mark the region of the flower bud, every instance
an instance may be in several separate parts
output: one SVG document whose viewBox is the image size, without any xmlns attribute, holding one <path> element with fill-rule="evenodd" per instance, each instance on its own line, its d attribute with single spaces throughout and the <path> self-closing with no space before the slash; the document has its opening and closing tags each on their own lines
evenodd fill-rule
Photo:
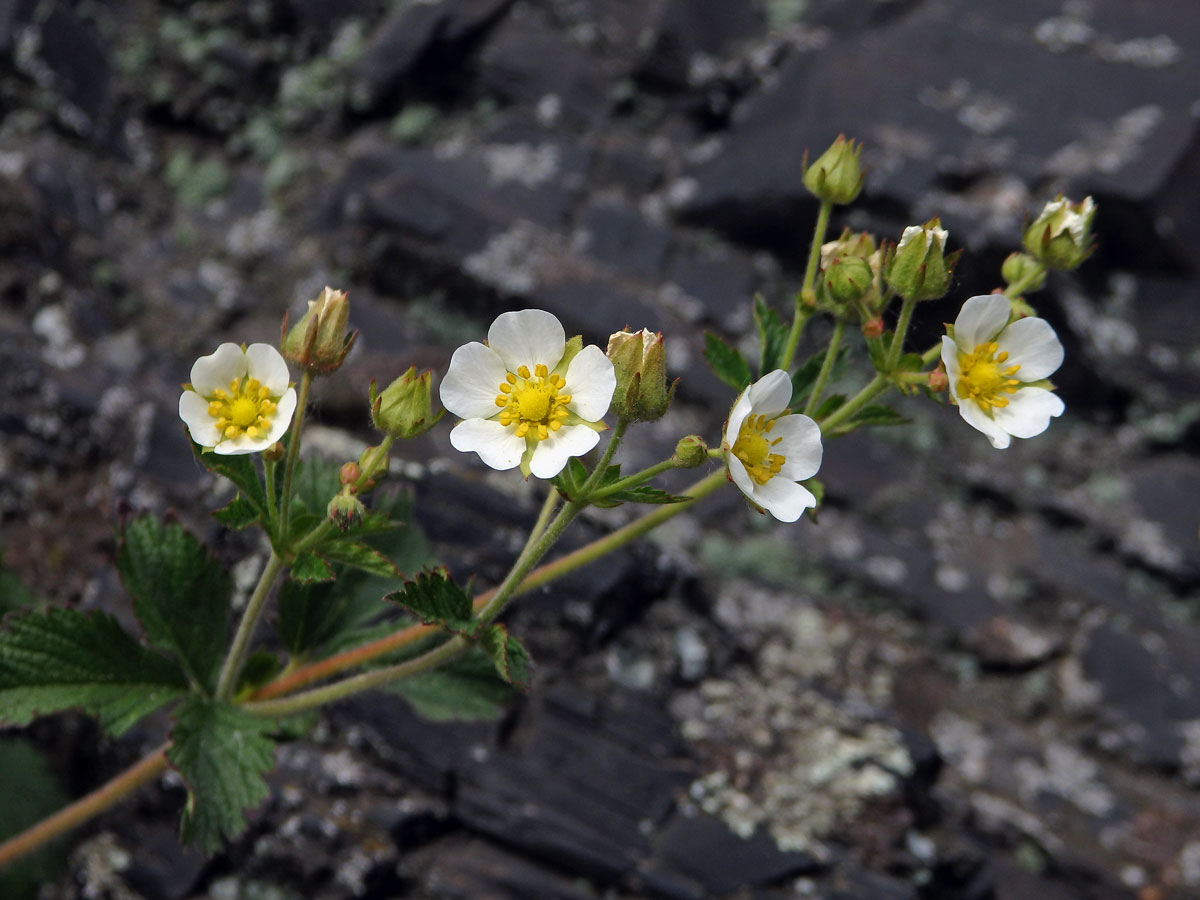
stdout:
<svg viewBox="0 0 1200 900">
<path fill-rule="evenodd" d="M 821 201 L 834 204 L 847 204 L 853 201 L 859 193 L 864 179 L 859 160 L 862 150 L 862 145 L 846 139 L 844 135 L 839 135 L 830 147 L 810 166 L 805 166 L 803 181 L 807 189 Z"/>
<path fill-rule="evenodd" d="M 327 518 L 343 532 L 354 526 L 360 524 L 365 513 L 365 509 L 361 501 L 356 497 L 347 493 L 340 493 L 331 500 L 327 508 Z"/>
<path fill-rule="evenodd" d="M 674 455 L 678 468 L 692 468 L 702 465 L 708 458 L 708 448 L 704 440 L 699 435 L 688 435 L 681 439 L 677 444 Z"/>
<path fill-rule="evenodd" d="M 1002 265 L 1001 274 L 1007 285 L 1022 284 L 1024 291 L 1032 292 L 1040 289 L 1045 283 L 1045 270 L 1035 258 L 1026 253 L 1014 252 L 1007 257 Z"/>
<path fill-rule="evenodd" d="M 657 421 L 665 414 L 675 389 L 675 383 L 667 384 L 664 340 L 661 335 L 642 328 L 640 332 L 617 332 L 610 336 L 606 354 L 613 365 L 617 381 L 610 408 L 620 418 L 632 421 Z"/>
<path fill-rule="evenodd" d="M 277 463 L 283 460 L 285 456 L 285 450 L 282 442 L 277 441 L 263 452 L 263 459 L 268 462 Z"/>
<path fill-rule="evenodd" d="M 946 391 L 950 382 L 943 363 L 939 363 L 937 367 L 928 374 L 928 384 L 931 391 L 936 392 Z"/>
<path fill-rule="evenodd" d="M 940 226 L 940 220 L 936 217 L 923 225 L 907 227 L 886 264 L 886 278 L 889 285 L 904 298 L 916 301 L 941 298 L 948 289 L 953 270 L 962 251 L 945 256 L 944 251 L 948 232 Z"/>
<path fill-rule="evenodd" d="M 823 270 L 822 279 L 827 297 L 835 303 L 840 304 L 851 303 L 861 299 L 871 292 L 874 286 L 874 274 L 867 260 L 859 257 L 837 257 Z"/>
<path fill-rule="evenodd" d="M 865 338 L 870 339 L 877 339 L 883 335 L 885 328 L 885 324 L 882 318 L 877 316 L 865 321 L 862 325 L 862 332 Z"/>
<path fill-rule="evenodd" d="M 1047 203 L 1041 213 L 1025 231 L 1023 242 L 1026 249 L 1037 259 L 1050 268 L 1067 270 L 1076 268 L 1094 252 L 1095 246 L 1091 239 L 1091 225 L 1097 208 L 1090 196 L 1077 204 L 1072 204 L 1060 194 L 1056 199 Z"/>
<path fill-rule="evenodd" d="M 431 390 L 432 374 L 429 369 L 419 374 L 414 365 L 389 385 L 382 393 L 378 392 L 375 382 L 371 383 L 370 394 L 372 422 L 379 431 L 396 438 L 406 439 L 415 437 L 431 429 L 442 417 L 444 410 L 433 415 L 431 404 Z"/>
<path fill-rule="evenodd" d="M 361 466 L 356 462 L 351 461 L 344 464 L 339 471 L 339 480 L 343 487 L 351 487 L 358 481 L 361 476 Z"/>
<path fill-rule="evenodd" d="M 837 239 L 824 243 L 820 251 L 822 268 L 828 266 L 835 258 L 844 257 L 856 257 L 864 259 L 868 259 L 875 253 L 877 248 L 874 236 L 867 232 L 853 232 L 847 227 Z"/>
<path fill-rule="evenodd" d="M 308 311 L 289 331 L 286 313 L 281 328 L 281 347 L 284 357 L 314 375 L 328 374 L 341 366 L 357 338 L 358 331 L 347 333 L 349 307 L 347 293 L 326 287 L 317 299 L 308 302 Z"/>
</svg>

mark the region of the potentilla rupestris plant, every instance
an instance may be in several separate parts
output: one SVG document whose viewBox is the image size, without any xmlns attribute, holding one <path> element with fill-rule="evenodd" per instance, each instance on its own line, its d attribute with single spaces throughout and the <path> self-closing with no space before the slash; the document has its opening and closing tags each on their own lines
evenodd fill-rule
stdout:
<svg viewBox="0 0 1200 900">
<path fill-rule="evenodd" d="M 165 707 L 172 723 L 161 747 L 107 785 L 0 847 L 0 866 L 81 823 L 172 767 L 187 786 L 182 835 L 209 853 L 244 832 L 246 811 L 265 799 L 280 721 L 371 688 L 390 686 L 432 717 L 498 713 L 504 690 L 529 690 L 534 674 L 529 653 L 499 619 L 521 592 L 545 586 L 625 545 L 732 483 L 753 509 L 789 524 L 820 507 L 824 491 L 818 472 L 840 437 L 860 428 L 904 423 L 882 399 L 891 391 L 947 401 L 997 449 L 1039 434 L 1066 409 L 1049 379 L 1063 363 L 1063 345 L 1028 300 L 1052 269 L 1072 269 L 1093 252 L 1093 201 L 1051 200 L 1025 231 L 1023 249 L 1005 260 L 997 292 L 968 298 L 940 343 L 913 351 L 906 346 L 910 323 L 921 301 L 951 293 L 957 252 L 937 218 L 904 229 L 895 247 L 864 231 L 825 241 L 830 210 L 862 190 L 861 145 L 841 137 L 805 171 L 805 183 L 821 203 L 790 319 L 761 296 L 749 303 L 759 347 L 751 359 L 717 334 L 705 336 L 705 357 L 727 388 L 725 421 L 677 438 L 671 456 L 633 472 L 623 470 L 618 454 L 629 428 L 646 421 L 667 428 L 675 383 L 668 371 L 667 337 L 652 329 L 614 331 L 601 346 L 568 336 L 557 317 L 539 308 L 507 311 L 453 352 L 442 375 L 410 368 L 381 391 L 373 382 L 361 412 L 380 434 L 354 458 L 328 463 L 300 457 L 311 379 L 336 373 L 355 342 L 348 294 L 326 287 L 296 324 L 282 329 L 281 346 L 225 343 L 195 361 L 177 408 L 200 464 L 229 483 L 233 499 L 213 514 L 224 528 L 260 530 L 269 549 L 250 599 L 235 613 L 231 580 L 211 551 L 178 523 L 136 516 L 121 530 L 117 567 L 140 627 L 135 632 L 110 615 L 68 608 L 17 612 L 0 625 L 0 724 L 19 725 L 58 710 L 82 709 L 115 735 Z M 414 564 L 416 527 L 403 500 L 374 489 L 386 479 L 394 446 L 422 435 L 473 456 L 459 459 L 545 482 L 542 510 L 504 577 L 480 590 L 460 586 L 434 559 Z M 645 508 L 609 533 L 564 555 L 553 555 L 558 541 L 584 509 Z M 794 360 L 808 321 L 823 315 L 831 320 L 827 345 L 806 360 Z M 672 469 L 698 469 L 700 477 L 679 494 L 661 487 L 657 478 Z M 364 599 L 359 591 L 367 575 L 391 580 L 385 596 Z M 447 432 L 438 423 L 446 410 L 459 420 Z M 848 342 L 860 340 L 866 353 L 849 354 Z M 854 387 L 853 360 L 867 368 Z M 276 632 L 269 642 L 255 639 L 269 626 Z"/>
</svg>

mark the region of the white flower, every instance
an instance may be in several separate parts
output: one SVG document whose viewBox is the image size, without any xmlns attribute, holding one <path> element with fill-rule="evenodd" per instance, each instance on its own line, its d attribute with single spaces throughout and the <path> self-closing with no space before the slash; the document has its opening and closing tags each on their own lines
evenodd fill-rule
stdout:
<svg viewBox="0 0 1200 900">
<path fill-rule="evenodd" d="M 555 316 L 540 309 L 501 313 L 489 328 L 487 343 L 471 342 L 456 349 L 440 388 L 441 400 L 447 410 L 463 419 L 450 433 L 451 444 L 458 450 L 477 453 L 487 466 L 502 470 L 520 466 L 524 474 L 548 479 L 560 473 L 570 457 L 583 455 L 595 446 L 616 385 L 613 365 L 597 345 L 580 348 L 578 338 L 567 343 L 563 327 Z"/>
<path fill-rule="evenodd" d="M 191 378 L 179 400 L 179 414 L 196 443 L 220 455 L 237 455 L 265 450 L 281 438 L 290 425 L 297 403 L 296 391 L 290 385 L 288 368 L 281 354 L 269 344 L 255 343 L 246 348 L 233 343 L 222 343 L 213 354 L 199 358 L 192 367 Z"/>
<path fill-rule="evenodd" d="M 737 486 L 754 504 L 769 511 L 776 519 L 786 522 L 796 521 L 805 509 L 816 506 L 816 498 L 808 489 L 795 482 L 814 476 L 820 467 L 823 452 L 819 427 L 809 416 L 788 413 L 787 407 L 791 399 L 792 384 L 787 372 L 776 370 L 769 373 L 743 391 L 732 408 L 725 430 L 723 445 L 730 477 Z"/>
<path fill-rule="evenodd" d="M 953 336 L 943 336 L 941 357 L 946 369 L 951 395 L 966 422 L 987 436 L 993 447 L 1000 449 L 1008 447 L 1012 437 L 1030 438 L 1046 430 L 1051 418 L 1062 414 L 1065 405 L 1052 391 L 1038 384 L 1058 369 L 1063 359 L 1063 348 L 1051 326 L 1042 319 L 1033 317 L 1018 319 L 1010 324 L 1010 300 L 1004 294 L 974 296 L 965 302 L 953 326 Z"/>
</svg>

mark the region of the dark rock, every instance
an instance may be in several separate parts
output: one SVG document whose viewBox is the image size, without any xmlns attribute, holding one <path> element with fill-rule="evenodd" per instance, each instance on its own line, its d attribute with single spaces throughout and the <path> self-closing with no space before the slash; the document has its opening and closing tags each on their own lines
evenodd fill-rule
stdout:
<svg viewBox="0 0 1200 900">
<path fill-rule="evenodd" d="M 620 277 L 630 277 L 657 283 L 662 271 L 670 241 L 669 232 L 662 226 L 649 220 L 631 208 L 616 203 L 600 201 L 589 204 L 582 212 L 576 242 L 583 254 L 610 268 Z"/>
<path fill-rule="evenodd" d="M 110 105 L 110 73 L 105 47 L 94 29 L 61 4 L 53 4 L 47 16 L 31 27 L 36 29 L 39 63 L 44 66 L 53 87 L 71 107 L 59 110 L 59 117 L 74 130 L 85 134 L 92 133 L 108 114 Z"/>
<path fill-rule="evenodd" d="M 654 41 L 638 71 L 638 76 L 652 86 L 663 89 L 679 89 L 688 85 L 693 65 L 699 57 L 720 58 L 735 42 L 754 36 L 762 27 L 763 23 L 760 15 L 753 5 L 733 0 L 727 0 L 706 4 L 698 4 L 684 0 L 666 0 L 654 26 Z"/>
<path fill-rule="evenodd" d="M 458 838 L 439 843 L 416 858 L 405 859 L 404 872 L 419 871 L 423 882 L 436 887 L 438 900 L 532 900 L 592 900 L 597 895 L 590 887 L 582 884 L 577 876 L 530 860 L 483 840 Z"/>
<path fill-rule="evenodd" d="M 1131 474 L 1133 501 L 1147 525 L 1131 523 L 1131 528 L 1142 528 L 1142 534 L 1127 534 L 1125 538 L 1126 548 L 1148 567 L 1161 570 L 1187 584 L 1193 584 L 1200 579 L 1200 544 L 1195 511 L 1178 502 L 1181 496 L 1200 497 L 1200 463 L 1190 457 L 1178 456 L 1165 456 L 1151 459 L 1136 468 Z"/>
</svg>

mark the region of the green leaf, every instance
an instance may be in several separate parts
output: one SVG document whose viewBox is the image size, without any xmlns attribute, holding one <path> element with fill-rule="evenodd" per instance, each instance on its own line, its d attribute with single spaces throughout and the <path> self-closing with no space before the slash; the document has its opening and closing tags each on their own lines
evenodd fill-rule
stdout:
<svg viewBox="0 0 1200 900">
<path fill-rule="evenodd" d="M 175 655 L 193 679 L 208 689 L 214 687 L 227 639 L 226 613 L 230 589 L 230 579 L 217 562 L 198 541 L 177 523 L 161 523 L 148 515 L 131 522 L 123 534 L 117 564 L 122 581 L 134 600 L 134 609 L 145 629 L 150 643 Z"/>
<path fill-rule="evenodd" d="M 793 391 L 790 406 L 794 409 L 803 409 L 807 402 L 808 396 L 817 379 L 827 352 L 822 350 L 809 357 L 792 376 Z M 849 350 L 846 346 L 839 347 L 832 366 L 827 384 L 834 382 L 845 373 Z"/>
<path fill-rule="evenodd" d="M 714 333 L 706 332 L 704 355 L 717 377 L 732 387 L 739 393 L 751 383 L 750 367 L 740 352 Z"/>
<path fill-rule="evenodd" d="M 268 509 L 266 494 L 253 459 L 256 454 L 221 455 L 206 450 L 192 440 L 191 445 L 195 456 L 205 468 L 230 480 L 238 489 L 243 497 L 265 518 Z"/>
<path fill-rule="evenodd" d="M 482 630 L 478 636 L 479 646 L 488 654 L 501 678 L 523 691 L 528 691 L 531 661 L 527 651 L 519 641 L 509 635 L 504 625 L 494 624 Z"/>
<path fill-rule="evenodd" d="M 817 420 L 821 420 L 829 415 L 841 406 L 845 402 L 846 398 L 843 394 L 835 394 L 824 399 L 813 413 L 813 418 Z"/>
<path fill-rule="evenodd" d="M 296 556 L 290 568 L 290 577 L 296 581 L 307 584 L 331 581 L 335 577 L 333 571 L 327 562 L 315 552 L 307 551 Z"/>
<path fill-rule="evenodd" d="M 911 421 L 891 408 L 883 405 L 867 405 L 854 415 L 851 421 L 856 427 L 864 425 L 877 426 L 885 426 L 905 424 Z"/>
<path fill-rule="evenodd" d="M 577 498 L 588 477 L 588 472 L 578 457 L 570 457 L 562 470 L 552 479 L 552 483 L 562 496 L 567 500 L 573 500 Z"/>
<path fill-rule="evenodd" d="M 238 493 L 226 507 L 213 512 L 214 518 L 221 524 L 233 530 L 241 530 L 262 520 L 263 514 L 256 506 L 243 495 Z"/>
<path fill-rule="evenodd" d="M 611 494 L 603 498 L 604 501 L 636 502 L 650 504 L 667 504 L 683 502 L 690 500 L 689 496 L 674 495 L 662 490 L 646 485 L 641 485 Z"/>
<path fill-rule="evenodd" d="M 778 368 L 789 336 L 789 328 L 783 324 L 777 311 L 771 309 L 761 295 L 754 295 L 753 316 L 760 344 L 760 353 L 759 376 L 764 375 Z"/>
<path fill-rule="evenodd" d="M 400 573 L 392 562 L 383 554 L 364 543 L 357 541 L 334 540 L 321 545 L 320 554 L 329 562 L 365 571 L 369 573 L 386 577 L 399 577 Z"/>
<path fill-rule="evenodd" d="M 414 614 L 425 624 L 439 625 L 454 633 L 469 636 L 473 635 L 477 623 L 473 621 L 473 607 L 471 595 L 456 585 L 444 568 L 439 567 L 431 571 L 422 573 L 413 581 L 409 581 L 403 588 L 388 595 L 386 599 L 402 606 Z"/>
<path fill-rule="evenodd" d="M 0 796 L 5 799 L 0 805 L 0 842 L 13 837 L 65 805 L 69 799 L 52 773 L 44 755 L 23 739 L 0 738 Z M 0 871 L 0 895 L 8 900 L 35 900 L 40 887 L 57 879 L 63 870 L 66 857 L 60 841 L 8 865 Z"/>
<path fill-rule="evenodd" d="M 256 717 L 230 704 L 194 695 L 183 702 L 175 713 L 168 758 L 188 785 L 188 797 L 182 821 L 183 840 L 197 844 L 204 853 L 210 854 L 221 847 L 223 840 L 236 838 L 246 827 L 245 811 L 257 807 L 270 793 L 263 775 L 273 767 L 275 742 L 270 735 L 275 726 L 271 720 Z"/>
<path fill-rule="evenodd" d="M 183 694 L 188 688 L 184 674 L 169 660 L 138 643 L 112 616 L 95 611 L 86 614 L 70 609 L 51 608 L 43 612 L 17 613 L 7 619 L 0 635 L 0 722 L 7 725 L 24 725 L 39 715 L 77 708 L 96 717 L 105 730 L 117 736 L 153 710 Z"/>
<path fill-rule="evenodd" d="M 422 717 L 434 721 L 466 721 L 497 718 L 504 712 L 514 695 L 513 688 L 499 677 L 492 659 L 476 646 L 460 657 L 432 671 L 392 683 L 388 689 L 404 697 Z"/>
</svg>

